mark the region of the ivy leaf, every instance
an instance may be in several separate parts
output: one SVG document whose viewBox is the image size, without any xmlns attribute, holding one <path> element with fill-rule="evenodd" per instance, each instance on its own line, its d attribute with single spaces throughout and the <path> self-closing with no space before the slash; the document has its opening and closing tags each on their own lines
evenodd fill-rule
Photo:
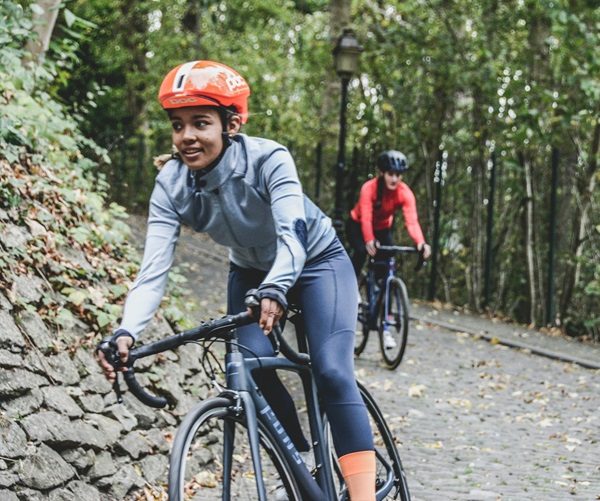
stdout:
<svg viewBox="0 0 600 501">
<path fill-rule="evenodd" d="M 90 230 L 82 226 L 71 229 L 71 235 L 76 242 L 83 245 L 90 240 Z"/>
<path fill-rule="evenodd" d="M 68 9 L 64 9 L 65 21 L 68 27 L 71 27 L 77 20 L 77 16 L 76 16 Z"/>
<path fill-rule="evenodd" d="M 96 320 L 99 327 L 100 328 L 102 328 L 109 324 L 112 320 L 111 316 L 99 310 Z"/>
<path fill-rule="evenodd" d="M 114 299 L 117 299 L 121 297 L 127 293 L 129 289 L 126 286 L 122 285 L 112 285 L 108 287 L 111 293 L 111 297 Z"/>
<path fill-rule="evenodd" d="M 68 295 L 68 300 L 73 304 L 76 306 L 80 306 L 87 298 L 88 300 L 88 293 L 87 295 L 84 291 L 78 290 L 74 291 Z"/>
<path fill-rule="evenodd" d="M 73 318 L 74 318 L 73 314 L 69 310 L 65 308 L 61 308 L 58 312 L 54 319 L 57 324 L 63 327 L 65 327 L 73 322 Z"/>
</svg>

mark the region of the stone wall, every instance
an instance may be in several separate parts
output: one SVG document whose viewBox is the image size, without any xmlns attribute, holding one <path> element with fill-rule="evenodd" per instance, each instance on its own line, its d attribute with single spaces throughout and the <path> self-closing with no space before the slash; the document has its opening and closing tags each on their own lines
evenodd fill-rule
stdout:
<svg viewBox="0 0 600 501">
<path fill-rule="evenodd" d="M 208 393 L 208 387 L 199 362 L 199 348 L 194 345 L 183 347 L 176 353 L 170 352 L 139 361 L 138 380 L 146 387 L 171 396 L 177 404 L 172 410 L 157 410 L 146 407 L 125 391 L 123 404 L 118 404 L 111 386 L 103 375 L 86 340 L 92 336 L 87 325 L 77 321 L 59 333 L 48 328 L 36 312 L 17 310 L 5 295 L 0 295 L 0 501 L 97 501 L 142 499 L 134 495 L 146 489 L 152 492 L 152 499 L 166 499 L 166 475 L 170 445 L 181 417 Z M 173 334 L 166 322 L 155 319 L 145 331 L 145 341 Z M 37 290 L 34 277 L 21 280 L 20 290 L 14 290 L 16 297 Z"/>
</svg>

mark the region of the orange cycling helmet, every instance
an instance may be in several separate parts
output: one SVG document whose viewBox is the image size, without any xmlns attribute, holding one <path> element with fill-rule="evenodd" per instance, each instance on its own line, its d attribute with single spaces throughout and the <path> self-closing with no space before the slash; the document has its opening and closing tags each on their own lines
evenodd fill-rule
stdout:
<svg viewBox="0 0 600 501">
<path fill-rule="evenodd" d="M 230 67 L 217 62 L 203 60 L 184 63 L 171 70 L 164 79 L 160 87 L 158 97 L 160 103 L 165 110 L 191 106 L 210 106 L 233 107 L 240 116 L 243 124 L 248 120 L 248 98 L 250 94 L 250 89 L 245 79 Z"/>
</svg>

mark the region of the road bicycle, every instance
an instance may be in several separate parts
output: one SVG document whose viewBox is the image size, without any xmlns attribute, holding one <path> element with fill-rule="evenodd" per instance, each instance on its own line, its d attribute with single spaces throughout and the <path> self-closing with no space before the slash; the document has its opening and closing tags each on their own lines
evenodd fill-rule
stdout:
<svg viewBox="0 0 600 501">
<path fill-rule="evenodd" d="M 354 352 L 357 357 L 363 352 L 367 344 L 370 331 L 374 329 L 378 331 L 380 349 L 385 367 L 392 370 L 398 367 L 403 357 L 407 344 L 409 325 L 409 305 L 407 289 L 401 278 L 396 275 L 396 262 L 395 255 L 403 253 L 418 253 L 418 260 L 414 270 L 419 270 L 424 264 L 423 254 L 414 247 L 396 246 L 378 246 L 378 252 L 384 252 L 387 258 L 383 259 L 376 256 L 369 259 L 366 272 L 361 272 L 358 283 L 361 300 L 359 304 L 358 320 L 359 326 L 356 332 L 355 347 Z"/>
<path fill-rule="evenodd" d="M 126 365 L 121 364 L 116 349 L 116 343 L 105 340 L 98 346 L 118 372 L 125 366 L 124 378 L 130 391 L 145 404 L 158 409 L 169 404 L 166 398 L 148 393 L 137 381 L 133 366 L 137 360 L 195 342 L 203 347 L 201 361 L 219 394 L 201 402 L 189 412 L 181 423 L 172 446 L 168 479 L 169 501 L 255 500 L 264 501 L 275 499 L 275 493 L 284 489 L 288 500 L 294 501 L 348 501 L 349 497 L 333 447 L 328 420 L 321 408 L 303 332 L 302 314 L 291 305 L 285 321 L 294 325 L 298 352 L 287 341 L 280 328 L 274 329 L 269 337 L 276 353 L 273 357 L 243 356 L 235 328 L 257 321 L 255 317 L 245 312 L 208 321 L 195 328 L 131 350 Z M 296 448 L 259 389 L 261 374 L 266 370 L 276 370 L 278 375 L 296 375 L 300 380 L 310 435 L 311 454 L 315 467 L 310 471 Z M 375 443 L 377 466 L 377 500 L 397 499 L 410 501 L 406 478 L 394 438 L 376 402 L 363 385 L 357 382 L 368 412 Z M 215 343 L 224 343 L 226 352 L 224 370 L 214 349 Z M 122 401 L 119 385 L 115 382 L 118 400 Z M 224 377 L 218 375 L 223 369 Z"/>
</svg>

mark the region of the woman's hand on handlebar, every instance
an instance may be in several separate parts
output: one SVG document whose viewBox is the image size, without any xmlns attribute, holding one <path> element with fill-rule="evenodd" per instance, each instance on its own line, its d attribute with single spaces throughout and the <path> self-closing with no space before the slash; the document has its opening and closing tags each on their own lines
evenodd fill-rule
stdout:
<svg viewBox="0 0 600 501">
<path fill-rule="evenodd" d="M 425 260 L 426 260 L 430 257 L 431 253 L 431 247 L 426 243 L 422 243 L 417 246 L 417 249 L 422 253 L 424 261 Z"/>
<path fill-rule="evenodd" d="M 274 299 L 263 297 L 262 300 L 258 300 L 259 293 L 257 289 L 252 289 L 247 292 L 245 301 L 248 313 L 253 317 L 258 319 L 258 323 L 265 335 L 269 335 L 284 313 L 284 308 Z"/>
<path fill-rule="evenodd" d="M 128 335 L 126 336 L 120 336 L 116 338 L 115 342 L 118 348 L 118 352 L 120 360 L 123 364 L 127 361 L 130 349 L 133 344 L 133 338 Z M 113 366 L 109 362 L 102 351 L 97 350 L 98 362 L 108 380 L 112 383 L 114 383 L 116 379 L 116 372 Z M 125 366 L 120 370 L 125 371 Z"/>
<path fill-rule="evenodd" d="M 380 243 L 376 240 L 372 240 L 368 242 L 366 242 L 365 247 L 366 249 L 368 254 L 372 257 L 376 255 L 379 244 Z"/>
<path fill-rule="evenodd" d="M 260 302 L 260 315 L 258 323 L 265 335 L 269 334 L 280 319 L 283 313 L 283 309 L 277 301 L 269 298 L 263 298 Z M 252 314 L 252 312 L 249 308 L 248 312 Z"/>
</svg>

